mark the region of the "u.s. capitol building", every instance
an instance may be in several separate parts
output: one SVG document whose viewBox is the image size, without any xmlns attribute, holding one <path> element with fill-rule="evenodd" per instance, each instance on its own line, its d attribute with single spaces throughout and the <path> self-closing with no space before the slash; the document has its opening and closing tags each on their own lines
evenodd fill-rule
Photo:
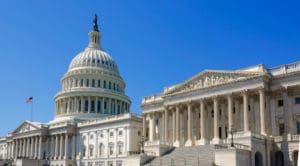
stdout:
<svg viewBox="0 0 300 166">
<path fill-rule="evenodd" d="M 61 80 L 62 88 L 55 96 L 55 116 L 53 120 L 48 123 L 43 123 L 28 121 L 23 122 L 19 127 L 4 137 L 0 139 L 0 165 L 6 164 L 34 166 L 39 165 L 62 166 L 105 166 L 140 165 L 137 154 L 140 150 L 140 144 L 142 133 L 142 118 L 134 114 L 130 113 L 130 106 L 131 102 L 128 96 L 125 95 L 125 83 L 119 73 L 117 65 L 110 55 L 103 50 L 100 44 L 101 34 L 98 29 L 97 18 L 95 17 L 93 30 L 89 34 L 89 44 L 87 48 L 76 56 L 71 62 L 68 70 Z"/>
</svg>

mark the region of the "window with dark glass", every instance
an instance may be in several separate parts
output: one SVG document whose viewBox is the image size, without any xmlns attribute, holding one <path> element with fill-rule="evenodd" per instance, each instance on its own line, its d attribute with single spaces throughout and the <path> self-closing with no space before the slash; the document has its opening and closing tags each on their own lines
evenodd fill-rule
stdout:
<svg viewBox="0 0 300 166">
<path fill-rule="evenodd" d="M 78 111 L 81 112 L 81 100 L 79 100 L 79 102 Z"/>
<path fill-rule="evenodd" d="M 97 112 L 100 113 L 101 111 L 101 102 L 100 101 L 96 101 L 98 102 L 97 105 Z"/>
<path fill-rule="evenodd" d="M 92 100 L 91 103 L 91 112 L 95 112 L 95 101 Z"/>
<path fill-rule="evenodd" d="M 297 133 L 299 136 L 300 132 L 300 121 L 298 121 L 297 124 Z"/>
<path fill-rule="evenodd" d="M 295 100 L 295 104 L 300 104 L 300 97 L 296 97 Z"/>
<path fill-rule="evenodd" d="M 101 81 L 102 80 L 98 80 L 98 85 L 99 89 L 100 87 L 101 83 L 100 85 Z"/>
<path fill-rule="evenodd" d="M 87 112 L 88 112 L 88 100 L 85 100 L 84 111 Z"/>
<path fill-rule="evenodd" d="M 106 88 L 106 81 L 104 79 L 103 88 Z"/>
<path fill-rule="evenodd" d="M 277 104 L 279 108 L 280 107 L 283 106 L 284 102 L 283 104 L 283 100 L 278 100 L 277 102 L 279 103 Z"/>
<path fill-rule="evenodd" d="M 80 81 L 80 87 L 84 86 L 83 85 L 84 80 L 82 78 Z"/>
<path fill-rule="evenodd" d="M 111 89 L 111 82 L 109 80 L 109 89 Z"/>
<path fill-rule="evenodd" d="M 89 79 L 87 79 L 86 82 L 86 87 L 90 86 L 89 85 Z"/>
<path fill-rule="evenodd" d="M 284 133 L 285 127 L 284 123 L 280 123 L 279 126 L 279 135 L 283 135 Z"/>
<path fill-rule="evenodd" d="M 96 80 L 92 79 L 92 87 L 95 87 L 95 81 Z"/>
</svg>

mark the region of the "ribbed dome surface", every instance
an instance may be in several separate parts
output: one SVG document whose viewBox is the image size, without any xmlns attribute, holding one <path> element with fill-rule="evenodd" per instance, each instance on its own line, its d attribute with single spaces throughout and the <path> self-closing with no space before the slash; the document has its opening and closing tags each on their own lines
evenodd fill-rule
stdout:
<svg viewBox="0 0 300 166">
<path fill-rule="evenodd" d="M 102 50 L 97 48 L 90 48 L 88 47 L 82 52 L 77 55 L 71 62 L 69 67 L 69 71 L 72 70 L 82 68 L 88 68 L 86 67 L 97 68 L 107 70 L 108 70 L 117 74 L 119 74 L 117 65 L 116 64 L 110 55 Z"/>
</svg>

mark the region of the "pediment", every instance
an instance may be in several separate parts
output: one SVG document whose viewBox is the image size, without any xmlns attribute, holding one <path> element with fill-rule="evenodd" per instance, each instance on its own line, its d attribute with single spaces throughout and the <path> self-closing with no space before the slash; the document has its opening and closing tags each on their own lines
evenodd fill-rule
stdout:
<svg viewBox="0 0 300 166">
<path fill-rule="evenodd" d="M 23 133 L 31 131 L 38 130 L 41 128 L 40 125 L 27 121 L 26 121 L 22 123 L 17 129 L 13 131 L 13 134 Z"/>
<path fill-rule="evenodd" d="M 264 72 L 260 72 L 230 71 L 203 71 L 190 79 L 182 83 L 171 87 L 165 88 L 164 94 L 166 95 L 175 94 L 183 92 L 186 92 L 199 89 L 212 87 L 230 83 L 233 83 L 238 81 L 242 81 L 246 80 L 251 79 L 265 75 L 265 73 Z"/>
</svg>

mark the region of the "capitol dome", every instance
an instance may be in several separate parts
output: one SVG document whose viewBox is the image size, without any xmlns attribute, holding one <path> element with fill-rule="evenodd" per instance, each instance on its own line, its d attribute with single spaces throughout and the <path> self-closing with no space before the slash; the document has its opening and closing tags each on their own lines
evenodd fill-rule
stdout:
<svg viewBox="0 0 300 166">
<path fill-rule="evenodd" d="M 131 102 L 128 96 L 125 95 L 125 89 L 126 85 L 119 73 L 117 65 L 111 56 L 103 50 L 100 43 L 101 35 L 98 29 L 97 21 L 97 17 L 95 17 L 93 30 L 89 34 L 89 43 L 88 47 L 74 57 L 69 66 L 68 70 L 61 81 L 62 85 L 62 90 L 55 95 L 55 119 L 77 118 L 78 119 L 103 117 L 101 116 L 120 114 L 129 112 Z"/>
</svg>

